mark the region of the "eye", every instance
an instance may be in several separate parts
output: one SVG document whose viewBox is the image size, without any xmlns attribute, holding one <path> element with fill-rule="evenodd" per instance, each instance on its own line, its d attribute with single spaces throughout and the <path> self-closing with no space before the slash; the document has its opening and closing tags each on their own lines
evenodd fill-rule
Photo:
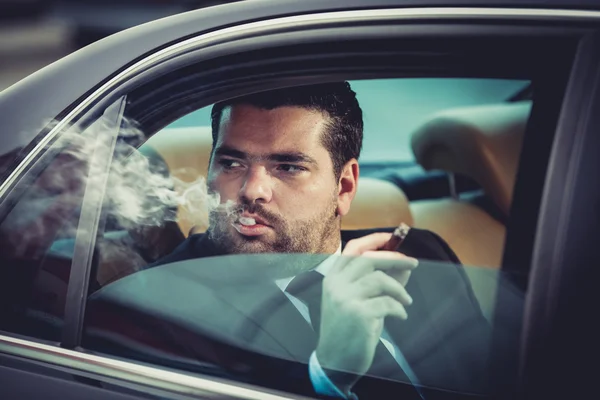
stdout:
<svg viewBox="0 0 600 400">
<path fill-rule="evenodd" d="M 243 165 L 241 163 L 235 160 L 231 159 L 222 158 L 218 160 L 219 165 L 224 169 L 226 170 L 230 170 L 238 168 L 239 168 Z"/>
<path fill-rule="evenodd" d="M 307 169 L 301 166 L 290 164 L 280 164 L 277 166 L 277 170 L 292 174 L 297 173 L 304 171 Z"/>
</svg>

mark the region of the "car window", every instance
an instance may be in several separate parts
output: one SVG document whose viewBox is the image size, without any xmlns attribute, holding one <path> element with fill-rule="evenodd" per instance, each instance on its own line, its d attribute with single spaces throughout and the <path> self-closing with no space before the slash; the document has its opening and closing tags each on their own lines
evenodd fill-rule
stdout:
<svg viewBox="0 0 600 400">
<path fill-rule="evenodd" d="M 321 318 L 308 299 L 322 296 L 322 278 L 294 290 L 297 271 L 365 262 L 363 257 L 317 254 L 272 254 L 228 255 L 205 244 L 211 209 L 234 210 L 208 190 L 206 178 L 213 145 L 209 107 L 192 112 L 155 133 L 145 131 L 141 123 L 123 116 L 123 99 L 108 107 L 103 116 L 85 128 L 75 126 L 60 133 L 18 183 L 4 203 L 0 234 L 2 250 L 1 330 L 59 343 L 65 336 L 65 321 L 77 314 L 77 308 L 86 306 L 82 346 L 90 351 L 171 368 L 240 380 L 311 396 L 310 356 L 316 347 L 315 325 Z M 500 268 L 514 180 L 532 100 L 512 100 L 530 82 L 498 79 L 407 79 L 351 81 L 365 118 L 365 148 L 410 154 L 410 158 L 358 158 L 364 170 L 349 212 L 342 220 L 342 251 L 348 242 L 376 232 L 393 232 L 396 226 L 405 226 L 410 234 L 402 251 L 418 260 L 418 270 L 402 278 L 412 266 L 401 264 L 399 279 L 416 301 L 408 309 L 412 325 L 405 325 L 401 318 L 391 318 L 372 367 L 362 374 L 373 378 L 380 389 L 391 383 L 470 393 L 486 393 L 488 352 L 492 333 L 514 329 L 524 293 Z M 75 265 L 77 281 L 86 284 L 74 290 L 81 295 L 89 294 L 86 304 L 66 303 Z M 407 91 L 414 93 L 409 111 L 395 112 L 406 105 L 406 97 L 392 100 L 393 87 Z M 299 167 L 282 164 L 273 171 L 290 176 Z M 297 389 L 289 379 L 303 375 L 310 383 Z M 434 366 L 458 359 L 463 359 L 450 370 Z M 188 121 L 204 114 L 207 119 L 191 127 Z M 384 270 L 393 264 L 381 259 L 374 268 Z M 494 300 L 501 294 L 505 300 L 501 312 Z M 479 86 L 483 94 L 463 95 Z M 436 340 L 453 351 L 436 349 Z M 397 122 L 379 120 L 384 114 Z M 354 373 L 336 367 L 336 373 Z M 429 338 L 424 332 L 441 332 Z M 413 124 L 402 122 L 411 115 Z M 389 362 L 395 372 L 389 376 Z"/>
<path fill-rule="evenodd" d="M 206 176 L 211 155 L 210 107 L 192 112 L 155 133 L 144 131 L 143 125 L 126 118 L 121 124 L 110 165 L 91 263 L 82 346 L 89 351 L 191 372 L 204 373 L 310 395 L 309 359 L 317 344 L 313 322 L 321 320 L 301 294 L 322 284 L 317 281 L 294 293 L 287 290 L 302 267 L 365 262 L 363 257 L 289 253 L 229 255 L 206 242 L 210 208 L 237 212 L 207 188 Z M 523 138 L 533 102 L 513 100 L 530 82 L 498 79 L 404 79 L 351 81 L 367 120 L 373 109 L 397 121 L 379 125 L 365 124 L 365 145 L 387 154 L 392 150 L 411 155 L 411 161 L 373 157 L 360 166 L 371 163 L 379 167 L 361 176 L 349 213 L 342 219 L 342 251 L 349 241 L 377 232 L 393 232 L 400 224 L 408 228 L 404 252 L 418 260 L 418 268 L 404 282 L 415 303 L 408 307 L 409 322 L 393 319 L 377 351 L 384 354 L 377 369 L 365 371 L 382 388 L 389 382 L 466 393 L 486 393 L 488 353 L 492 334 L 516 329 L 524 294 L 511 275 L 500 271 L 512 192 Z M 74 245 L 74 235 L 53 236 L 49 245 L 68 259 Z M 410 112 L 397 113 L 408 97 L 391 102 L 391 88 L 412 89 Z M 275 167 L 276 174 L 301 174 L 304 170 L 286 164 Z M 308 378 L 308 386 L 296 387 L 291 376 Z M 217 161 L 225 168 L 237 168 L 237 159 Z M 501 292 L 505 299 L 501 313 L 495 300 Z M 375 268 L 385 270 L 389 262 L 381 259 Z M 388 375 L 384 366 L 391 362 L 396 373 Z M 412 114 L 412 124 L 403 125 L 404 116 Z M 389 95 L 376 95 L 386 86 Z"/>
<path fill-rule="evenodd" d="M 63 128 L 45 149 L 41 149 L 35 162 L 12 188 L 9 195 L 0 206 L 3 217 L 0 226 L 0 330 L 54 342 L 60 342 L 62 338 L 70 277 L 75 258 L 77 238 L 89 230 L 81 216 L 86 195 L 93 198 L 103 189 L 100 180 L 103 171 L 97 169 L 98 165 L 109 162 L 111 156 L 106 143 L 116 136 L 119 111 L 114 105 L 105 110 L 104 114 L 85 127 L 79 125 Z M 98 288 L 94 278 L 91 283 L 91 289 Z M 58 127 L 58 121 L 50 124 Z"/>
<path fill-rule="evenodd" d="M 511 97 L 529 86 L 529 82 L 497 79 L 405 78 L 393 80 L 367 80 L 351 82 L 363 111 L 364 129 L 363 150 L 359 159 L 361 166 L 361 183 L 350 214 L 343 221 L 343 229 L 356 229 L 393 226 L 402 222 L 436 232 L 449 242 L 463 263 L 494 268 L 500 267 L 505 232 L 504 227 L 507 223 L 522 141 L 532 104 L 531 100 L 511 101 Z M 140 148 L 140 152 L 165 165 L 171 175 L 183 187 L 193 188 L 198 179 L 205 179 L 212 143 L 210 113 L 211 107 L 205 107 L 178 119 L 155 134 Z M 184 234 L 205 231 L 207 223 L 189 203 L 178 208 L 177 222 Z M 485 251 L 475 251 L 477 246 L 462 239 L 451 226 L 456 223 L 462 233 L 467 231 L 468 224 L 480 221 L 486 228 L 478 239 L 485 243 Z M 391 151 L 410 155 L 402 162 L 384 157 Z M 371 204 L 374 199 L 379 199 L 379 203 Z"/>
</svg>

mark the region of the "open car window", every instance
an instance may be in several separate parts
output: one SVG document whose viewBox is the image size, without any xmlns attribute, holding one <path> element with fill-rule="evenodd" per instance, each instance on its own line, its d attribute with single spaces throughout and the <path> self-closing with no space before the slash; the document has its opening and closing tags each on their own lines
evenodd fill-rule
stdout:
<svg viewBox="0 0 600 400">
<path fill-rule="evenodd" d="M 207 113 L 210 107 L 194 111 L 155 133 L 145 131 L 144 125 L 123 115 L 126 103 L 123 97 L 85 129 L 75 127 L 59 136 L 24 179 L 0 227 L 5 274 L 12 277 L 4 281 L 2 330 L 53 342 L 80 343 L 86 350 L 170 369 L 212 375 L 309 395 L 312 382 L 295 387 L 293 376 L 311 377 L 311 357 L 318 342 L 318 320 L 302 293 L 322 290 L 319 279 L 295 293 L 288 290 L 299 270 L 365 261 L 360 257 L 320 254 L 278 254 L 226 255 L 204 251 L 210 209 L 218 206 L 220 199 L 208 191 L 206 180 L 213 141 L 210 118 L 193 126 L 182 126 Z M 507 101 L 528 84 L 528 80 L 411 79 L 353 81 L 365 118 L 365 147 L 372 149 L 366 161 L 359 159 L 364 170 L 349 214 L 342 219 L 342 244 L 374 232 L 390 232 L 403 223 L 411 229 L 408 241 L 429 243 L 433 248 L 408 247 L 406 251 L 420 263 L 402 282 L 415 303 L 406 308 L 410 319 L 388 318 L 381 341 L 383 360 L 363 374 L 379 388 L 446 391 L 477 395 L 490 394 L 492 371 L 503 366 L 491 358 L 492 337 L 517 331 L 524 298 L 522 274 L 500 271 L 513 186 L 532 101 Z M 401 96 L 392 101 L 393 87 L 411 88 L 419 95 L 404 116 L 394 112 L 407 101 Z M 85 306 L 85 316 L 81 338 L 65 335 L 65 319 L 70 325 Z M 410 155 L 411 159 L 375 157 L 375 148 Z M 475 86 L 481 90 L 480 96 L 455 97 Z M 397 129 L 406 116 L 416 114 L 409 128 Z M 86 303 L 67 302 L 73 296 L 87 295 Z M 68 286 L 72 278 L 86 287 Z M 427 87 L 436 87 L 428 101 Z M 387 269 L 384 259 L 374 267 Z M 387 114 L 390 121 L 372 117 Z M 437 98 L 446 106 L 433 107 Z M 386 86 L 387 95 L 376 95 Z M 335 373 L 352 374 L 342 368 Z"/>
<path fill-rule="evenodd" d="M 317 338 L 309 310 L 290 299 L 281 280 L 289 284 L 288 265 L 311 263 L 319 266 L 327 257 L 296 254 L 220 256 L 202 253 L 202 240 L 209 225 L 208 209 L 219 202 L 207 192 L 206 177 L 213 142 L 209 118 L 191 127 L 188 122 L 203 115 L 208 118 L 210 107 L 190 113 L 151 136 L 137 121 L 124 119 L 113 151 L 91 265 L 82 346 L 87 350 L 169 368 L 215 375 L 289 391 L 297 391 L 286 383 L 290 375 L 280 376 L 278 385 L 265 377 L 287 371 L 294 375 L 308 370 Z M 388 341 L 392 363 L 409 365 L 409 373 L 390 376 L 382 369 L 367 372 L 380 386 L 393 381 L 409 387 L 474 394 L 488 394 L 491 370 L 502 366 L 490 362 L 491 337 L 518 330 L 524 295 L 521 274 L 500 271 L 513 187 L 523 140 L 533 101 L 507 101 L 529 83 L 524 80 L 414 79 L 397 79 L 397 85 L 375 80 L 353 82 L 361 106 L 393 116 L 406 100 L 390 101 L 390 96 L 373 96 L 383 86 L 414 87 L 420 101 L 412 103 L 411 110 L 421 110 L 413 128 L 401 134 L 402 117 L 393 124 L 365 124 L 365 143 L 374 148 L 411 154 L 412 160 L 367 159 L 350 212 L 342 221 L 342 238 L 346 241 L 377 231 L 390 231 L 404 222 L 420 241 L 423 234 L 440 253 L 418 252 L 419 266 L 406 287 L 418 300 L 408 308 L 408 321 L 392 320 Z M 454 96 L 476 86 L 483 93 L 454 101 Z M 462 357 L 451 370 L 435 366 Z M 57 238 L 53 246 L 67 248 L 69 239 Z M 446 107 L 431 105 L 441 96 Z M 437 87 L 429 102 L 427 87 Z M 197 252 L 181 256 L 191 245 Z"/>
</svg>

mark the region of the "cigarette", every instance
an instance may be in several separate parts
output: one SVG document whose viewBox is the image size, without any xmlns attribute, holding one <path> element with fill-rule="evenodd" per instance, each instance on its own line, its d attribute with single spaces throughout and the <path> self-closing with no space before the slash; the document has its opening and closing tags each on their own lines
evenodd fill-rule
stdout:
<svg viewBox="0 0 600 400">
<path fill-rule="evenodd" d="M 397 251 L 399 247 L 405 239 L 410 229 L 409 225 L 402 223 L 393 231 L 392 236 L 388 242 L 383 246 L 382 250 L 393 251 Z"/>
</svg>

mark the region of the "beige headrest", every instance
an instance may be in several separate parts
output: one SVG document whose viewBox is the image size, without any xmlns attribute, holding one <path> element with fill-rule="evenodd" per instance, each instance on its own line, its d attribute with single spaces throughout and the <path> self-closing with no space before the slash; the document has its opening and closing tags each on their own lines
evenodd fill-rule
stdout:
<svg viewBox="0 0 600 400">
<path fill-rule="evenodd" d="M 413 225 L 413 220 L 409 205 L 408 199 L 402 190 L 392 183 L 374 178 L 363 177 L 359 179 L 357 192 L 351 206 L 350 212 L 342 219 L 342 229 L 365 229 L 397 226 L 403 222 L 409 225 Z"/>
<path fill-rule="evenodd" d="M 343 218 L 342 229 L 361 229 L 396 226 L 403 222 L 411 225 L 413 221 L 408 204 L 408 200 L 403 191 L 393 184 L 385 181 L 369 178 L 360 178 L 357 193 L 351 207 L 350 213 Z M 210 127 L 194 127 L 192 128 L 181 128 L 165 130 L 150 138 L 143 146 L 153 148 L 163 158 L 172 175 L 186 182 L 190 182 L 207 173 L 210 153 L 212 145 L 211 131 Z M 196 226 L 198 222 L 181 207 L 178 212 L 178 223 L 183 234 L 187 236 L 193 227 L 196 234 L 205 230 L 207 226 Z"/>
<path fill-rule="evenodd" d="M 164 160 L 172 176 L 186 182 L 194 182 L 200 177 L 205 177 L 208 170 L 208 166 L 212 144 L 211 128 L 207 126 L 197 127 L 166 129 L 150 138 L 143 146 L 153 148 Z M 183 234 L 187 236 L 192 228 L 197 225 L 199 218 L 194 218 L 185 208 L 179 207 L 177 217 L 177 222 Z M 201 231 L 205 230 L 207 226 L 200 226 Z"/>
<path fill-rule="evenodd" d="M 212 143 L 211 128 L 207 126 L 193 127 L 165 129 L 158 134 L 151 137 L 144 145 L 144 147 L 149 146 L 158 152 L 167 164 L 170 172 L 176 174 L 181 175 L 184 170 L 193 170 L 198 174 L 205 175 L 208 169 L 208 165 Z"/>
<path fill-rule="evenodd" d="M 531 102 L 508 103 L 460 108 L 445 111 L 435 115 L 412 134 L 412 148 L 417 161 L 427 170 L 439 170 L 466 175 L 475 180 L 507 216 L 509 212 L 524 132 L 531 108 Z"/>
</svg>

